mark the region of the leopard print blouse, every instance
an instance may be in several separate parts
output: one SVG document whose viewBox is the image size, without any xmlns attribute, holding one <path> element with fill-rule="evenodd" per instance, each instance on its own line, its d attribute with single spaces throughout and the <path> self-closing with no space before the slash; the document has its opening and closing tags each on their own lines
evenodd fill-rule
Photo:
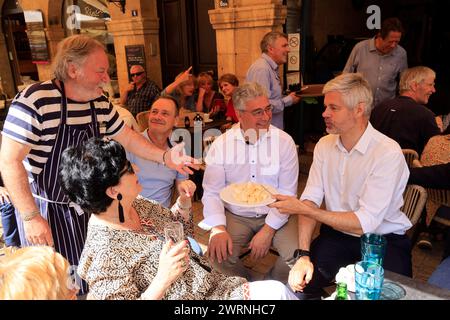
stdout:
<svg viewBox="0 0 450 320">
<path fill-rule="evenodd" d="M 177 220 L 183 223 L 185 234 L 192 237 L 193 231 L 192 214 L 187 224 L 181 217 L 175 217 L 169 209 L 163 207 L 157 203 L 139 196 L 133 204 L 140 217 L 144 232 L 139 232 L 128 230 L 118 230 L 95 224 L 89 223 L 87 237 L 77 271 L 80 276 L 88 282 L 89 290 L 88 299 L 124 299 L 129 300 L 140 299 L 142 294 L 151 283 L 157 272 L 160 252 L 164 243 L 164 226 L 167 222 Z M 227 276 L 214 270 L 209 271 L 210 266 L 207 260 L 190 250 L 190 266 L 172 285 L 166 292 L 163 299 L 178 300 L 230 299 L 237 300 L 248 299 L 248 283 L 244 278 Z"/>
</svg>

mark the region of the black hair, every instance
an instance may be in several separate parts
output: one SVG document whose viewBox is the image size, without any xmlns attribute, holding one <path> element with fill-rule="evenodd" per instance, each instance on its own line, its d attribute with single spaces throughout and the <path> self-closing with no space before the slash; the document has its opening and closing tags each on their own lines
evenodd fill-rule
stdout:
<svg viewBox="0 0 450 320">
<path fill-rule="evenodd" d="M 84 144 L 79 146 L 67 148 L 62 154 L 59 173 L 59 180 L 63 191 L 69 196 L 70 200 L 79 205 L 86 213 L 97 213 L 104 212 L 111 204 L 113 200 L 106 193 L 107 188 L 117 185 L 120 179 L 120 174 L 127 162 L 126 154 L 124 149 L 121 144 L 113 140 L 106 141 L 98 138 L 91 138 Z"/>
<path fill-rule="evenodd" d="M 389 34 L 391 31 L 398 32 L 404 34 L 404 30 L 401 21 L 397 18 L 394 17 L 386 19 L 382 22 L 380 33 L 380 35 L 382 39 L 386 39 Z"/>
</svg>

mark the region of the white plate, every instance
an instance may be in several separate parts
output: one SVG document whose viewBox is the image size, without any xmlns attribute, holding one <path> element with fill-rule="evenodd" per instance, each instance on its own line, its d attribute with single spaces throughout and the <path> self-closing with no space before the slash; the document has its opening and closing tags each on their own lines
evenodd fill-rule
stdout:
<svg viewBox="0 0 450 320">
<path fill-rule="evenodd" d="M 272 198 L 271 194 L 265 199 L 262 201 L 258 203 L 249 204 L 235 199 L 233 194 L 232 185 L 229 185 L 223 189 L 220 193 L 220 198 L 225 202 L 229 204 L 248 208 L 265 206 L 272 203 L 276 201 L 276 199 Z M 264 185 L 268 190 L 274 194 L 278 194 L 277 190 L 271 186 L 264 184 Z"/>
</svg>

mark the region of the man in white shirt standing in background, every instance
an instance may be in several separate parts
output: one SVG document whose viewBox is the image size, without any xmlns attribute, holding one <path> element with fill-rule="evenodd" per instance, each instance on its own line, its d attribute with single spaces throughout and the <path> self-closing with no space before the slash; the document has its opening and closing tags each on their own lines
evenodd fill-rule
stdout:
<svg viewBox="0 0 450 320">
<path fill-rule="evenodd" d="M 243 207 L 222 202 L 219 193 L 227 186 L 233 183 L 251 182 L 269 185 L 278 190 L 279 193 L 285 193 L 293 196 L 297 195 L 298 173 L 298 158 L 295 144 L 288 134 L 271 125 L 273 107 L 270 103 L 265 88 L 257 83 L 247 83 L 237 88 L 232 97 L 239 121 L 239 125 L 233 127 L 224 134 L 216 138 L 206 157 L 206 168 L 203 181 L 204 194 L 202 200 L 204 207 L 203 213 L 205 218 L 201 223 L 212 228 L 208 248 L 208 255 L 215 268 L 228 275 L 238 275 L 253 280 L 250 270 L 244 266 L 239 257 L 242 248 L 251 250 L 251 258 L 258 259 L 266 256 L 272 244 L 278 251 L 280 256 L 268 277 L 286 283 L 289 271 L 288 263 L 292 261 L 293 253 L 297 246 L 297 219 L 279 213 L 277 209 L 271 209 L 266 206 L 254 207 Z"/>
<path fill-rule="evenodd" d="M 329 82 L 323 88 L 325 109 L 323 113 L 328 135 L 319 140 L 315 148 L 313 161 L 305 189 L 299 200 L 293 196 L 276 195 L 278 202 L 268 205 L 286 214 L 298 216 L 299 250 L 309 253 L 300 255 L 289 275 L 289 283 L 292 289 L 298 292 L 299 299 L 320 299 L 321 289 L 329 285 L 341 267 L 352 264 L 361 259 L 360 248 L 360 236 L 365 233 L 383 234 L 388 239 L 383 267 L 388 270 L 412 277 L 411 252 L 411 242 L 405 233 L 411 226 L 411 222 L 400 209 L 403 204 L 403 193 L 407 183 L 409 171 L 400 147 L 398 143 L 374 129 L 369 122 L 373 99 L 370 86 L 361 74 L 342 74 Z M 311 244 L 312 236 L 317 223 L 322 223 L 320 234 Z M 323 199 L 327 209 L 320 209 Z"/>
</svg>

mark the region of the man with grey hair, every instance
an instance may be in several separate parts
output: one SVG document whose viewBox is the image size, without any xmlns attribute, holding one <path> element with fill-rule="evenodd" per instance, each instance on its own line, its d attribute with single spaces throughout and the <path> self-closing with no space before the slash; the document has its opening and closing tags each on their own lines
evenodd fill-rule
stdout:
<svg viewBox="0 0 450 320">
<path fill-rule="evenodd" d="M 109 63 L 104 47 L 100 42 L 84 35 L 75 35 L 65 39 L 59 43 L 53 66 L 55 79 L 31 85 L 16 95 L 9 109 L 2 133 L 3 137 L 0 154 L 1 174 L 16 209 L 16 214 L 22 246 L 35 245 L 46 245 L 53 246 L 76 267 L 85 241 L 89 216 L 74 207 L 62 190 L 57 179 L 61 153 L 68 147 L 83 144 L 92 136 L 114 138 L 128 150 L 144 158 L 162 163 L 184 174 L 193 173 L 186 165 L 192 166 L 190 157 L 177 157 L 184 145 L 179 145 L 169 150 L 162 150 L 149 143 L 146 139 L 125 125 L 120 119 L 117 111 L 103 94 L 103 86 L 110 80 L 108 74 Z M 86 294 L 87 286 L 82 282 L 81 295 Z"/>
<path fill-rule="evenodd" d="M 284 108 L 300 102 L 300 98 L 293 92 L 288 95 L 283 97 L 278 65 L 286 64 L 289 51 L 288 39 L 287 35 L 281 32 L 273 31 L 266 34 L 261 41 L 260 45 L 262 53 L 261 57 L 252 64 L 247 72 L 246 81 L 251 82 L 257 82 L 267 89 L 270 104 L 274 107 L 273 112 L 272 124 L 280 129 L 284 130 Z"/>
<path fill-rule="evenodd" d="M 277 209 L 269 209 L 265 203 L 248 204 L 237 201 L 222 202 L 220 194 L 223 189 L 231 185 L 249 182 L 273 187 L 279 192 L 295 196 L 297 192 L 298 176 L 298 158 L 294 142 L 288 134 L 270 124 L 273 110 L 264 87 L 256 83 L 246 83 L 236 89 L 233 95 L 233 100 L 239 122 L 224 134 L 216 138 L 208 152 L 205 160 L 207 164 L 203 181 L 204 194 L 202 200 L 204 206 L 203 213 L 205 218 L 200 225 L 207 229 L 211 229 L 208 251 L 208 255 L 214 267 L 228 275 L 238 275 L 251 280 L 255 277 L 249 269 L 245 267 L 239 257 L 243 248 L 249 250 L 252 258 L 257 259 L 266 256 L 272 244 L 278 251 L 280 256 L 268 277 L 286 283 L 289 270 L 287 263 L 291 262 L 294 251 L 297 247 L 297 225 L 296 218 L 280 214 Z M 266 199 L 270 199 L 270 195 L 266 193 Z"/>
<path fill-rule="evenodd" d="M 413 149 L 420 155 L 429 139 L 433 136 L 440 134 L 440 130 L 437 124 L 435 114 L 425 106 L 428 102 L 429 98 L 435 91 L 435 72 L 430 68 L 423 66 L 418 66 L 406 70 L 401 74 L 400 83 L 400 95 L 394 99 L 390 99 L 380 104 L 372 113 L 370 121 L 374 128 L 398 142 L 403 149 Z"/>
<path fill-rule="evenodd" d="M 411 226 L 411 221 L 399 210 L 403 204 L 403 193 L 408 179 L 409 173 L 404 157 L 398 144 L 373 128 L 368 121 L 372 107 L 372 94 L 368 82 L 359 74 L 343 74 L 328 82 L 323 88 L 325 109 L 323 113 L 328 135 L 319 140 L 315 148 L 313 161 L 306 186 L 300 198 L 283 195 L 275 196 L 279 201 L 269 205 L 283 213 L 298 216 L 299 249 L 296 253 L 297 260 L 289 275 L 289 283 L 301 299 L 318 299 L 322 293 L 321 289 L 329 285 L 341 267 L 360 261 L 360 236 L 365 233 L 375 233 L 384 235 L 387 239 L 387 246 L 383 268 L 408 276 L 412 276 L 410 240 L 405 233 Z M 321 223 L 320 235 L 310 244 L 317 222 Z M 325 198 L 325 210 L 320 208 Z"/>
</svg>

